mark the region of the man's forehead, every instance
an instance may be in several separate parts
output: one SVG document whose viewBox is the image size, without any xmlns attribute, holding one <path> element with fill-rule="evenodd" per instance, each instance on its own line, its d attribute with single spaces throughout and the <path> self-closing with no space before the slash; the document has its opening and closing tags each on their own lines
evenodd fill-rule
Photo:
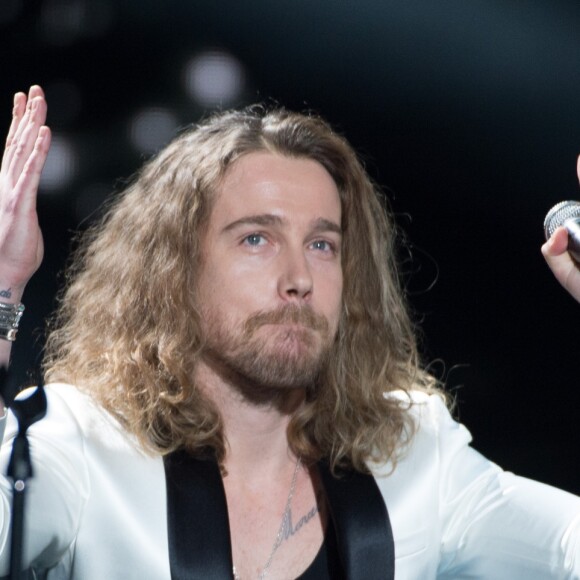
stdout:
<svg viewBox="0 0 580 580">
<path fill-rule="evenodd" d="M 244 154 L 233 162 L 227 169 L 223 175 L 220 189 L 225 186 L 251 181 L 264 182 L 281 179 L 284 175 L 297 177 L 297 171 L 300 175 L 315 176 L 319 179 L 324 179 L 329 185 L 332 184 L 336 188 L 334 180 L 325 167 L 318 161 L 309 157 L 292 156 L 266 151 L 255 151 Z"/>
<path fill-rule="evenodd" d="M 307 158 L 292 158 L 266 152 L 248 154 L 237 160 L 226 174 L 217 189 L 212 215 L 215 220 L 232 222 L 252 216 L 273 216 L 283 220 L 299 219 L 310 222 L 322 220 L 341 225 L 341 201 L 335 182 L 323 166 L 317 162 Z"/>
</svg>

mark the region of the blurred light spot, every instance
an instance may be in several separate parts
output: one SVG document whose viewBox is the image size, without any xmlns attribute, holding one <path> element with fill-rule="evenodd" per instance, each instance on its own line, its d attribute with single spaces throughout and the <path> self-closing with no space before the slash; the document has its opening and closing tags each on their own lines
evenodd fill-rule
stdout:
<svg viewBox="0 0 580 580">
<path fill-rule="evenodd" d="M 104 202 L 110 193 L 110 189 L 105 183 L 92 183 L 82 189 L 75 199 L 74 206 L 75 217 L 79 223 L 85 220 L 91 220 L 101 216 Z"/>
<path fill-rule="evenodd" d="M 18 17 L 23 7 L 23 3 L 22 0 L 1 0 L 0 5 L 0 25 L 10 23 L 15 21 Z"/>
<path fill-rule="evenodd" d="M 185 73 L 185 83 L 188 94 L 202 106 L 228 105 L 238 99 L 244 87 L 245 76 L 242 64 L 234 56 L 222 51 L 207 51 L 191 59 L 186 66 Z"/>
<path fill-rule="evenodd" d="M 154 107 L 143 110 L 135 115 L 131 123 L 129 132 L 131 141 L 136 148 L 142 152 L 147 153 L 152 153 L 158 150 L 164 145 L 170 141 L 176 131 L 178 124 L 177 120 L 171 112 L 163 108 Z"/>
<path fill-rule="evenodd" d="M 53 135 L 50 150 L 41 176 L 40 185 L 41 190 L 47 193 L 51 193 L 63 188 L 70 183 L 76 173 L 77 167 L 77 161 L 75 152 L 73 147 L 69 140 L 61 136 Z"/>
<path fill-rule="evenodd" d="M 95 36 L 105 33 L 110 27 L 113 14 L 111 4 L 106 0 L 95 2 L 88 0 L 46 0 L 42 8 L 40 23 L 43 37 L 50 42 L 59 45 L 66 45 L 71 43 L 83 36 Z"/>
<path fill-rule="evenodd" d="M 46 85 L 45 89 L 47 100 L 50 104 L 50 122 L 51 126 L 61 126 L 69 124 L 75 120 L 81 112 L 82 106 L 82 101 L 81 92 L 78 86 L 72 81 L 67 79 L 67 80 L 56 81 Z"/>
</svg>

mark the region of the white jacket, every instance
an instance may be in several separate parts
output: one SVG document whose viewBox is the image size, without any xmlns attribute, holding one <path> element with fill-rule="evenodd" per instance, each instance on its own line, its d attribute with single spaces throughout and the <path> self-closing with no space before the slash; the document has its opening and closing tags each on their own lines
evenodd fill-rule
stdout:
<svg viewBox="0 0 580 580">
<path fill-rule="evenodd" d="M 469 447 L 470 435 L 463 426 L 453 421 L 439 397 L 416 393 L 412 410 L 420 427 L 407 453 L 390 476 L 388 465 L 376 468 L 378 484 L 388 508 L 395 538 L 396 580 L 442 578 L 530 579 L 580 578 L 580 497 L 504 472 Z M 166 522 L 165 473 L 161 458 L 144 455 L 115 421 L 89 398 L 70 385 L 53 385 L 46 387 L 49 407 L 47 417 L 29 430 L 35 475 L 29 486 L 25 562 L 34 568 L 39 578 L 90 580 L 170 580 Z M 1 478 L 0 576 L 8 574 L 10 483 Z M 0 472 L 5 473 L 16 422 L 9 414 L 1 455 Z"/>
</svg>

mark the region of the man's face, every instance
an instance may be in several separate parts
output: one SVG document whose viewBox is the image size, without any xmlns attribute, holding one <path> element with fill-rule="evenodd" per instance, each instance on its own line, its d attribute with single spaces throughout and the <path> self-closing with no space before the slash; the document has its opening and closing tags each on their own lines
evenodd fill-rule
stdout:
<svg viewBox="0 0 580 580">
<path fill-rule="evenodd" d="M 265 152 L 256 152 L 241 157 L 228 172 L 218 192 L 202 245 L 202 259 L 197 296 L 202 314 L 206 344 L 204 359 L 212 369 L 256 387 L 277 389 L 309 386 L 314 382 L 334 341 L 340 316 L 343 278 L 341 263 L 341 205 L 336 185 L 327 171 L 314 160 L 290 158 Z"/>
</svg>

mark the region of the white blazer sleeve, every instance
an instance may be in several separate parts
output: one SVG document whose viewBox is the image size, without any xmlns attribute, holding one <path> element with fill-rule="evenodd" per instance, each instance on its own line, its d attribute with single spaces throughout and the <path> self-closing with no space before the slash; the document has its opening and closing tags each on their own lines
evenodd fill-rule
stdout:
<svg viewBox="0 0 580 580">
<path fill-rule="evenodd" d="M 439 503 L 441 527 L 441 557 L 438 573 L 438 578 L 469 578 L 523 580 L 558 578 L 580 578 L 580 498 L 552 487 L 505 472 L 470 447 L 471 436 L 463 426 L 454 421 L 438 397 L 432 397 L 429 405 L 438 433 L 438 451 L 441 463 L 439 486 Z"/>
<path fill-rule="evenodd" d="M 67 559 L 67 551 L 72 559 L 74 543 L 84 504 L 89 494 L 89 481 L 84 454 L 83 439 L 79 425 L 69 405 L 61 394 L 53 392 L 49 396 L 47 416 L 29 429 L 29 437 L 34 476 L 30 481 L 26 498 L 24 567 L 43 569 L 63 564 Z M 9 567 L 11 496 L 11 482 L 5 476 L 12 446 L 12 441 L 17 431 L 17 421 L 10 412 L 2 421 L 5 432 L 0 457 L 0 576 L 7 575 Z"/>
</svg>

